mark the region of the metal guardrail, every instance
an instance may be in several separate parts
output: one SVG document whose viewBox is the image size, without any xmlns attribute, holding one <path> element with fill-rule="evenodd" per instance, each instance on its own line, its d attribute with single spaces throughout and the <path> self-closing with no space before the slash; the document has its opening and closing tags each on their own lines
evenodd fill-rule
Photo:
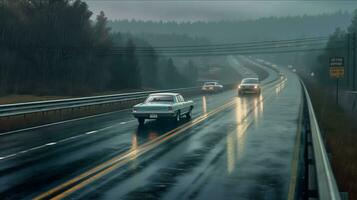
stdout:
<svg viewBox="0 0 357 200">
<path fill-rule="evenodd" d="M 308 109 L 310 130 L 311 132 L 312 147 L 315 169 L 315 173 L 317 188 L 318 199 L 325 200 L 339 200 L 341 199 L 336 182 L 330 164 L 328 157 L 320 131 L 310 97 L 308 92 L 303 82 L 301 81 L 305 95 L 307 108 Z"/>
<path fill-rule="evenodd" d="M 54 110 L 88 106 L 103 104 L 113 103 L 121 101 L 126 101 L 145 98 L 151 93 L 164 92 L 181 92 L 179 93 L 198 91 L 201 87 L 190 87 L 186 88 L 182 88 L 163 90 L 157 90 L 141 92 L 136 92 L 119 94 L 87 97 L 76 98 L 57 100 L 42 101 L 23 103 L 0 105 L 0 117 L 6 117 L 10 116 L 27 114 L 37 112 L 44 112 Z"/>
<path fill-rule="evenodd" d="M 357 94 L 357 91 L 345 91 L 345 93 L 350 94 Z"/>
<path fill-rule="evenodd" d="M 151 93 L 164 92 L 178 92 L 182 93 L 189 92 L 199 91 L 201 87 L 187 87 L 189 88 L 184 88 L 161 90 L 157 90 L 140 92 L 136 92 L 120 94 L 108 95 L 88 97 L 75 98 L 58 100 L 38 101 L 34 102 L 22 103 L 10 104 L 0 105 L 0 117 L 9 117 L 18 115 L 22 115 L 40 112 L 54 111 L 55 110 L 76 108 L 103 104 L 107 104 L 119 102 L 124 101 L 137 100 L 145 98 Z M 272 69 L 278 73 L 277 67 L 265 66 Z M 235 84 L 224 84 L 225 88 L 226 88 L 231 86 Z"/>
</svg>

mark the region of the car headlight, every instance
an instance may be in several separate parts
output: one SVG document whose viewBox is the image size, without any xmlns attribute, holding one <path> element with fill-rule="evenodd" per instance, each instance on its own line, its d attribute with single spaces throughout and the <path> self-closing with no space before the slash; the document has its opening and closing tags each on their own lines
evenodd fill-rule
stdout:
<svg viewBox="0 0 357 200">
<path fill-rule="evenodd" d="M 238 89 L 242 88 L 241 87 L 241 85 L 238 85 Z"/>
<path fill-rule="evenodd" d="M 259 87 L 256 85 L 255 84 L 254 89 L 257 89 Z"/>
</svg>

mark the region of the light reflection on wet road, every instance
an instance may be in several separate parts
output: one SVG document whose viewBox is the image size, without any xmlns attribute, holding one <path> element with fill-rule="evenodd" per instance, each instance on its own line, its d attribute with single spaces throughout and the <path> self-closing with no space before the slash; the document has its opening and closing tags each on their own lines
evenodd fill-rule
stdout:
<svg viewBox="0 0 357 200">
<path fill-rule="evenodd" d="M 129 113 L 125 112 L 102 119 L 104 128 L 109 126 L 105 123 L 111 124 L 109 129 L 101 130 L 80 139 L 54 145 L 51 149 L 41 150 L 23 156 L 19 159 L 11 159 L 1 164 L 0 171 L 0 184 L 8 186 L 0 189 L 0 198 L 7 197 L 21 199 L 21 197 L 33 197 L 31 192 L 39 187 L 51 188 L 65 179 L 69 179 L 110 158 L 124 152 L 132 152 L 128 164 L 105 175 L 98 180 L 71 194 L 70 198 L 77 199 L 186 199 L 190 198 L 203 199 L 238 199 L 282 199 L 286 196 L 290 174 L 290 165 L 297 125 L 296 120 L 300 105 L 301 92 L 298 80 L 294 74 L 288 74 L 288 81 L 265 89 L 260 96 L 250 95 L 237 98 L 235 90 L 212 95 L 205 95 L 195 98 L 196 108 L 193 114 L 193 120 L 183 119 L 179 125 L 166 121 L 149 121 L 142 127 L 138 127 L 136 123 L 119 123 L 117 117 L 121 120 L 128 118 Z M 161 145 L 145 154 L 140 155 L 140 146 L 149 142 L 155 142 L 166 133 L 178 127 L 190 125 L 194 125 Z M 232 105 L 211 116 L 209 113 L 231 101 Z M 76 128 L 70 128 L 66 129 L 62 127 L 67 138 L 72 135 Z M 32 177 L 34 169 L 43 173 L 43 177 Z M 194 121 L 201 117 L 205 120 L 195 125 Z M 44 180 L 52 180 L 48 186 L 43 187 Z M 53 134 L 52 140 L 64 139 Z M 85 125 L 77 129 L 88 132 Z M 47 170 L 54 167 L 59 169 L 55 172 Z M 22 148 L 29 148 L 26 144 Z M 74 172 L 73 169 L 81 169 Z"/>
</svg>

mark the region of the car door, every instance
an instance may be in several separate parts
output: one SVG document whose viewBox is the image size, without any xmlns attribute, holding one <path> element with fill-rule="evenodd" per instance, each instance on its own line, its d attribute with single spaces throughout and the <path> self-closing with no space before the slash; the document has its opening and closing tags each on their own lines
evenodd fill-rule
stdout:
<svg viewBox="0 0 357 200">
<path fill-rule="evenodd" d="M 182 103 L 182 111 L 183 113 L 187 113 L 189 111 L 189 107 L 188 104 L 184 99 L 182 95 L 179 95 L 179 97 Z"/>
<path fill-rule="evenodd" d="M 182 115 L 183 112 L 182 110 L 183 108 L 183 104 L 180 98 L 179 99 L 179 95 L 176 95 L 175 97 L 176 101 L 175 105 L 176 109 L 174 110 L 180 110 Z"/>
</svg>

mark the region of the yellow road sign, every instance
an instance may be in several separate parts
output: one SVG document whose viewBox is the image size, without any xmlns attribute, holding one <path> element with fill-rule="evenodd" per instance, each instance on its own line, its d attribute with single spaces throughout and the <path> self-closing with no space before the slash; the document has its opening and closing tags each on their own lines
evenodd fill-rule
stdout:
<svg viewBox="0 0 357 200">
<path fill-rule="evenodd" d="M 330 77 L 333 78 L 342 78 L 344 75 L 344 67 L 330 67 Z"/>
</svg>

